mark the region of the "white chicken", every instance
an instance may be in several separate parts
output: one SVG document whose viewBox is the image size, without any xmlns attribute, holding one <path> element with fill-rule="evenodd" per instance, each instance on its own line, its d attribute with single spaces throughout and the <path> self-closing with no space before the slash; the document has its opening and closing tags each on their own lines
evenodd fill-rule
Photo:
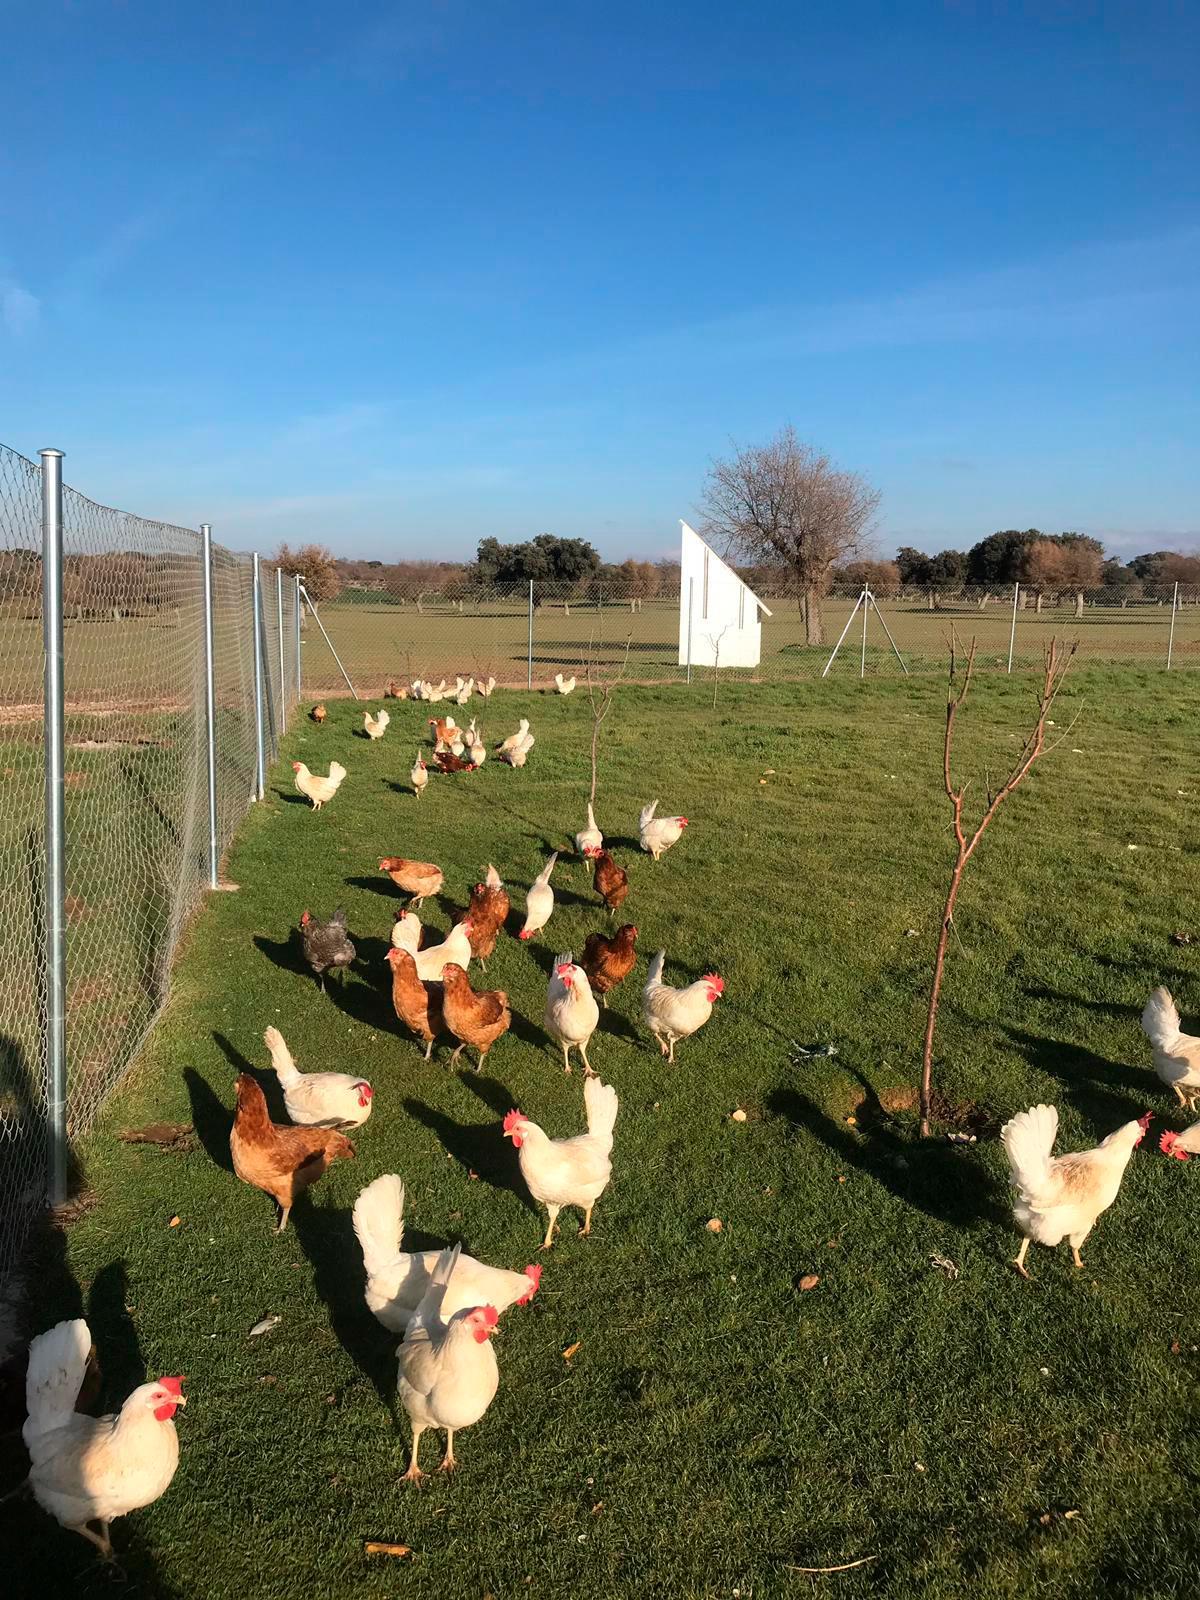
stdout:
<svg viewBox="0 0 1200 1600">
<path fill-rule="evenodd" d="M 684 830 L 689 824 L 686 816 L 655 818 L 658 803 L 657 799 L 641 809 L 639 820 L 639 838 L 642 849 L 651 855 L 656 861 L 681 838 Z"/>
<path fill-rule="evenodd" d="M 1182 1135 L 1169 1130 L 1161 1135 L 1159 1143 L 1161 1151 L 1179 1160 L 1185 1160 L 1200 1152 L 1200 1122 L 1192 1124 Z"/>
<path fill-rule="evenodd" d="M 578 1049 L 583 1061 L 586 1075 L 590 1077 L 593 1073 L 587 1053 L 587 1046 L 599 1024 L 599 1008 L 584 969 L 574 964 L 571 952 L 558 957 L 551 971 L 544 1014 L 544 1025 L 547 1032 L 563 1051 L 565 1073 L 571 1073 L 570 1052 L 572 1048 Z"/>
<path fill-rule="evenodd" d="M 527 757 L 534 745 L 536 739 L 532 733 L 527 733 L 515 747 L 501 755 L 500 759 L 514 768 L 523 768 L 526 763 Z"/>
<path fill-rule="evenodd" d="M 365 1122 L 372 1113 L 373 1089 L 365 1079 L 342 1073 L 326 1072 L 300 1073 L 281 1033 L 272 1025 L 262 1035 L 271 1057 L 271 1065 L 280 1082 L 288 1115 L 294 1124 L 332 1128 L 356 1127 Z"/>
<path fill-rule="evenodd" d="M 610 1182 L 613 1133 L 619 1102 L 614 1088 L 604 1085 L 597 1076 L 585 1078 L 584 1097 L 588 1133 L 552 1141 L 545 1132 L 516 1109 L 505 1115 L 503 1131 L 517 1149 L 522 1176 L 532 1197 L 548 1210 L 548 1227 L 542 1250 L 551 1248 L 559 1212 L 563 1206 L 575 1206 L 585 1212 L 581 1235 L 590 1235 L 593 1206 Z"/>
<path fill-rule="evenodd" d="M 85 1320 L 62 1321 L 30 1342 L 26 1385 L 27 1418 L 21 1431 L 31 1459 L 28 1482 L 37 1502 L 64 1527 L 92 1541 L 107 1561 L 113 1556 L 108 1527 L 114 1519 L 155 1502 L 170 1485 L 178 1465 L 179 1447 L 173 1419 L 177 1407 L 186 1405 L 181 1377 L 164 1377 L 133 1389 L 118 1413 L 93 1418 L 74 1411 L 93 1340 Z M 99 1523 L 99 1534 L 91 1529 L 91 1522 Z"/>
<path fill-rule="evenodd" d="M 390 947 L 407 951 L 415 959 L 419 951 L 422 929 L 419 917 L 412 910 L 403 909 L 396 913 L 390 936 Z"/>
<path fill-rule="evenodd" d="M 441 979 L 444 966 L 453 962 L 466 970 L 471 959 L 470 934 L 472 927 L 471 918 L 465 918 L 454 926 L 443 942 L 425 948 L 413 953 L 418 977 L 425 983 Z"/>
<path fill-rule="evenodd" d="M 1170 992 L 1160 985 L 1150 996 L 1143 1011 L 1141 1024 L 1153 1047 L 1153 1062 L 1156 1073 L 1174 1092 L 1180 1105 L 1193 1111 L 1200 1096 L 1200 1038 L 1182 1033 L 1180 1025 L 1180 1017 Z"/>
<path fill-rule="evenodd" d="M 416 798 L 420 799 L 429 781 L 427 766 L 418 750 L 413 766 L 410 771 L 410 779 Z"/>
<path fill-rule="evenodd" d="M 662 1053 L 673 1063 L 675 1043 L 693 1035 L 710 1019 L 713 1003 L 724 993 L 724 980 L 715 973 L 705 975 L 686 987 L 676 988 L 663 983 L 662 976 L 666 952 L 660 949 L 651 959 L 643 995 L 643 1020 L 658 1042 Z"/>
<path fill-rule="evenodd" d="M 362 1250 L 367 1278 L 365 1296 L 369 1309 L 386 1328 L 402 1334 L 427 1290 L 442 1252 L 435 1250 L 403 1252 L 405 1188 L 401 1178 L 389 1173 L 376 1179 L 360 1193 L 353 1209 L 353 1226 Z M 539 1288 L 542 1266 L 531 1263 L 520 1273 L 492 1267 L 462 1254 L 441 1306 L 444 1320 L 465 1308 L 487 1303 L 502 1314 L 510 1307 L 527 1305 Z"/>
<path fill-rule="evenodd" d="M 1053 1157 L 1051 1153 L 1058 1127 L 1058 1112 L 1054 1106 L 1040 1104 L 1016 1115 L 1000 1130 L 1015 1190 L 1014 1219 L 1024 1238 L 1014 1265 L 1023 1276 L 1029 1276 L 1024 1263 L 1030 1240 L 1052 1247 L 1068 1239 L 1076 1268 L 1084 1266 L 1079 1251 L 1098 1218 L 1116 1199 L 1127 1164 L 1149 1125 L 1150 1113 L 1120 1126 L 1094 1149 Z"/>
<path fill-rule="evenodd" d="M 471 762 L 477 769 L 483 765 L 487 753 L 482 733 L 476 729 L 476 722 L 473 718 L 465 741 L 467 753 Z"/>
<path fill-rule="evenodd" d="M 528 733 L 530 725 L 528 719 L 521 718 L 516 732 L 510 735 L 496 746 L 497 753 L 506 754 L 514 749 L 524 740 Z"/>
<path fill-rule="evenodd" d="M 549 881 L 559 852 L 554 851 L 542 871 L 531 886 L 527 894 L 525 924 L 517 936 L 522 940 L 528 940 L 549 922 L 554 906 L 554 893 Z"/>
<path fill-rule="evenodd" d="M 364 712 L 364 728 L 370 740 L 375 741 L 382 738 L 390 722 L 390 715 L 386 709 L 382 709 L 374 716 L 368 712 Z"/>
<path fill-rule="evenodd" d="M 399 1348 L 398 1394 L 408 1413 L 413 1433 L 411 1462 L 404 1480 L 413 1482 L 424 1476 L 418 1464 L 419 1440 L 428 1427 L 447 1432 L 447 1444 L 440 1470 L 451 1472 L 456 1465 L 453 1449 L 454 1433 L 475 1423 L 486 1413 L 498 1389 L 499 1373 L 490 1338 L 497 1326 L 499 1313 L 489 1304 L 460 1309 L 447 1318 L 442 1310 L 460 1255 L 460 1246 L 442 1252 L 424 1297 L 410 1317 L 403 1342 Z"/>
<path fill-rule="evenodd" d="M 465 743 L 462 730 L 455 728 L 450 731 L 450 737 L 448 741 L 448 748 L 451 754 L 460 758 L 464 755 Z"/>
<path fill-rule="evenodd" d="M 468 702 L 474 689 L 475 681 L 473 677 L 464 682 L 460 679 L 455 698 L 458 705 L 463 706 Z"/>
<path fill-rule="evenodd" d="M 576 686 L 576 678 L 573 674 L 569 679 L 565 679 L 561 671 L 555 674 L 555 682 L 557 690 L 560 695 L 568 695 L 573 692 Z"/>
<path fill-rule="evenodd" d="M 604 841 L 603 836 L 595 821 L 593 805 L 589 800 L 587 807 L 587 827 L 576 834 L 574 839 L 576 851 L 579 855 L 590 858 L 598 855 L 603 848 Z"/>
<path fill-rule="evenodd" d="M 490 698 L 496 686 L 496 680 L 494 676 L 489 676 L 485 681 L 481 680 L 476 683 L 476 692 L 481 696 L 485 698 Z"/>
<path fill-rule="evenodd" d="M 318 810 L 334 796 L 347 774 L 346 769 L 336 761 L 331 762 L 328 776 L 313 774 L 304 762 L 294 761 L 292 765 L 297 790 L 309 799 L 314 810 Z"/>
</svg>

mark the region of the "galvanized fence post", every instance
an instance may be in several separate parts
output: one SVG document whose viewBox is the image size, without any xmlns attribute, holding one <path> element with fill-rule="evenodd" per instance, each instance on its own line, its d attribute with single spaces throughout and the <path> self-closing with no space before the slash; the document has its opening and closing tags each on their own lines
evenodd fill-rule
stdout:
<svg viewBox="0 0 1200 1600">
<path fill-rule="evenodd" d="M 1008 655 L 1007 671 L 1011 675 L 1014 651 L 1015 635 L 1020 588 L 1020 584 L 1016 581 L 1014 588 L 1012 615 L 1010 630 L 1010 639 Z"/>
<path fill-rule="evenodd" d="M 287 685 L 285 673 L 282 567 L 276 567 L 276 602 L 279 666 L 279 691 L 278 726 L 280 737 L 286 730 L 286 721 Z"/>
<path fill-rule="evenodd" d="M 866 584 L 861 597 L 862 613 L 862 632 L 860 662 L 860 680 L 865 679 L 865 661 L 867 638 L 867 627 L 870 595 L 868 588 Z"/>
<path fill-rule="evenodd" d="M 294 635 L 294 658 L 296 699 L 298 708 L 302 693 L 301 638 L 301 614 L 300 577 L 296 573 L 293 577 L 294 607 L 293 619 Z"/>
<path fill-rule="evenodd" d="M 62 452 L 48 447 L 40 452 L 42 467 L 42 555 L 44 683 L 45 843 L 46 857 L 44 901 L 46 960 L 46 1081 L 50 1150 L 49 1193 L 52 1206 L 62 1205 L 68 1197 L 68 1084 L 66 1042 L 66 927 L 64 801 L 64 733 Z"/>
<path fill-rule="evenodd" d="M 534 619 L 534 582 L 530 579 L 529 586 L 528 611 L 528 648 L 527 671 L 527 689 L 532 690 L 533 666 Z"/>
<path fill-rule="evenodd" d="M 206 760 L 208 798 L 208 855 L 209 887 L 216 890 L 218 883 L 217 803 L 215 735 L 214 615 L 211 526 L 207 524 L 201 524 L 205 665 L 205 688 Z"/>
<path fill-rule="evenodd" d="M 1166 670 L 1171 670 L 1173 651 L 1173 643 L 1176 615 L 1178 604 L 1179 584 L 1177 580 L 1174 584 L 1166 664 Z"/>
<path fill-rule="evenodd" d="M 260 559 L 258 551 L 252 553 L 252 609 L 253 613 L 252 632 L 254 659 L 255 734 L 256 768 L 255 798 L 262 801 L 265 791 L 265 758 L 263 684 L 263 649 L 261 613 Z"/>
</svg>

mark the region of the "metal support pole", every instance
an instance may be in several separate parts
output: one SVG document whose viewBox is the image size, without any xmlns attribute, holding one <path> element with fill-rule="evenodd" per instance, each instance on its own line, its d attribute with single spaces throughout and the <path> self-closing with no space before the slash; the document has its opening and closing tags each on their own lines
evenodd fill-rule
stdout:
<svg viewBox="0 0 1200 1600">
<path fill-rule="evenodd" d="M 870 603 L 877 617 L 906 676 L 910 675 L 908 669 L 891 633 L 885 618 L 878 605 L 872 592 L 869 596 Z"/>
<path fill-rule="evenodd" d="M 252 630 L 254 661 L 255 729 L 256 770 L 255 785 L 255 798 L 262 801 L 265 791 L 265 767 L 263 656 L 260 569 L 260 559 L 258 551 L 252 554 L 252 607 L 253 615 Z"/>
<path fill-rule="evenodd" d="M 1014 654 L 1015 634 L 1020 588 L 1019 581 L 1014 586 L 1013 604 L 1010 631 L 1010 639 L 1007 668 L 1007 672 L 1011 675 Z"/>
<path fill-rule="evenodd" d="M 1177 580 L 1174 585 L 1166 666 L 1166 670 L 1171 670 L 1173 650 L 1173 641 L 1178 603 L 1179 584 Z"/>
<path fill-rule="evenodd" d="M 334 646 L 306 589 L 301 582 L 301 593 L 308 606 L 310 614 L 316 622 L 326 643 L 334 657 L 336 663 L 354 698 L 359 699 L 353 684 Z"/>
<path fill-rule="evenodd" d="M 822 679 L 827 675 L 863 601 L 863 597 L 861 593 L 845 624 L 837 642 L 821 675 Z"/>
<path fill-rule="evenodd" d="M 205 713 L 207 762 L 209 857 L 209 887 L 215 890 L 218 886 L 217 800 L 215 743 L 214 615 L 211 529 L 209 524 L 201 524 L 205 658 Z"/>
<path fill-rule="evenodd" d="M 46 953 L 47 1107 L 50 1141 L 49 1195 L 52 1206 L 62 1205 L 68 1197 L 68 1083 L 66 1041 L 66 919 L 64 801 L 64 728 L 62 452 L 55 448 L 42 450 L 42 554 L 44 682 L 45 843 L 44 928 Z"/>
<path fill-rule="evenodd" d="M 686 681 L 690 684 L 692 676 L 692 638 L 694 599 L 694 578 L 689 578 L 688 617 L 687 642 L 687 662 Z"/>
<path fill-rule="evenodd" d="M 299 707 L 302 691 L 301 641 L 301 613 L 300 580 L 299 575 L 293 575 L 293 603 L 294 655 L 295 681 L 297 708 Z"/>
<path fill-rule="evenodd" d="M 861 599 L 863 619 L 860 664 L 860 680 L 865 678 L 865 659 L 867 639 L 867 628 L 870 596 L 868 588 L 865 584 Z"/>
<path fill-rule="evenodd" d="M 532 690 L 533 664 L 534 618 L 534 582 L 530 579 L 529 586 L 528 613 L 528 645 L 527 668 L 527 689 Z"/>
<path fill-rule="evenodd" d="M 286 731 L 286 711 L 287 687 L 285 671 L 282 568 L 276 567 L 276 600 L 279 666 L 279 682 L 280 688 L 278 718 L 279 735 Z"/>
</svg>

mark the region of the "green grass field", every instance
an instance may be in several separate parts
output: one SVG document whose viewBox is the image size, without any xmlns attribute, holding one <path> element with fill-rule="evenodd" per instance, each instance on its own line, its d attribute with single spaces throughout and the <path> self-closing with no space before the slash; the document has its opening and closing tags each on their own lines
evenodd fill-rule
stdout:
<svg viewBox="0 0 1200 1600">
<path fill-rule="evenodd" d="M 294 795 L 282 762 L 228 862 L 240 893 L 215 896 L 185 938 L 171 1001 L 137 1068 L 78 1153 L 95 1209 L 41 1241 L 32 1281 L 34 1326 L 86 1310 L 115 1402 L 147 1371 L 188 1374 L 179 1474 L 164 1499 L 115 1528 L 128 1583 L 97 1568 L 90 1548 L 24 1500 L 0 1510 L 10 1594 L 259 1597 L 758 1596 L 1186 1596 L 1200 1585 L 1195 1509 L 1200 1313 L 1194 1218 L 1199 1170 L 1156 1153 L 1162 1127 L 1179 1125 L 1136 1022 L 1149 987 L 1165 981 L 1193 1024 L 1200 1009 L 1196 949 L 1170 943 L 1178 929 L 1198 934 L 1195 736 L 1200 688 L 1193 676 L 1079 670 L 1054 715 L 1072 733 L 1011 802 L 971 864 L 951 950 L 937 1054 L 942 1127 L 977 1131 L 976 1145 L 917 1140 L 910 1105 L 950 838 L 939 768 L 944 689 L 935 679 L 725 687 L 716 713 L 683 688 L 622 688 L 604 734 L 598 819 L 629 868 L 642 957 L 665 945 L 672 982 L 718 969 L 728 986 L 707 1028 L 667 1067 L 639 1024 L 640 972 L 616 995 L 590 1055 L 620 1095 L 612 1182 L 583 1241 L 567 1221 L 531 1307 L 508 1314 L 497 1345 L 502 1387 L 487 1417 L 457 1440 L 460 1473 L 417 1490 L 402 1484 L 409 1430 L 393 1418 L 394 1340 L 367 1313 L 349 1211 L 359 1187 L 386 1170 L 406 1180 L 410 1245 L 456 1239 L 487 1260 L 518 1268 L 534 1258 L 544 1223 L 527 1202 L 499 1121 L 516 1104 L 557 1136 L 582 1128 L 580 1078 L 564 1076 L 540 1029 L 548 959 L 603 924 L 581 866 L 562 858 L 548 940 L 502 940 L 487 980 L 507 989 L 520 1017 L 479 1076 L 427 1063 L 394 1023 L 382 959 L 396 898 L 375 863 L 386 852 L 438 860 L 447 893 L 426 919 L 443 931 L 489 860 L 521 891 L 582 822 L 589 718 L 585 698 L 498 694 L 487 717 L 496 738 L 527 713 L 538 739 L 527 768 L 432 782 L 420 805 L 405 790 L 423 707 L 400 705 L 381 745 L 361 740 L 350 703 L 289 731 L 282 753 L 350 769 L 336 801 L 314 816 Z M 227 1170 L 234 1074 L 264 1067 L 263 1027 L 280 1025 L 302 1067 L 362 1070 L 377 1088 L 355 1163 L 339 1163 L 276 1238 L 271 1203 Z M 1075 1272 L 1067 1250 L 1032 1249 L 1032 1283 L 1017 1279 L 999 1122 L 1039 1099 L 1061 1107 L 1061 1144 L 1080 1148 L 1150 1107 L 1156 1122 Z M 1030 716 L 1030 680 L 981 677 L 963 716 L 959 766 L 979 779 L 1004 769 Z M 323 914 L 345 903 L 361 960 L 341 993 L 320 994 L 289 935 L 305 905 Z M 693 820 L 683 842 L 658 865 L 632 848 L 639 805 L 655 796 Z M 116 1131 L 157 1119 L 195 1121 L 197 1147 L 180 1155 L 117 1142 Z M 368 1538 L 412 1546 L 403 1562 L 363 1554 Z M 792 1044 L 834 1043 L 838 1055 L 791 1062 Z M 870 1558 L 865 1567 L 821 1578 L 792 1570 Z M 269 1312 L 283 1319 L 265 1338 L 246 1335 Z M 22 1470 L 10 1435 L 5 1482 Z"/>
</svg>

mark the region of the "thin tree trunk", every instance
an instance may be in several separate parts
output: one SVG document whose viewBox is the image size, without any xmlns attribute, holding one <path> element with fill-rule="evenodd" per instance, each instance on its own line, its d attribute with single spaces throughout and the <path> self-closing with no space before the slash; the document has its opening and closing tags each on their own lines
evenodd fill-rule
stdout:
<svg viewBox="0 0 1200 1600">
<path fill-rule="evenodd" d="M 819 587 L 810 584 L 806 589 L 803 602 L 805 623 L 806 644 L 813 646 L 822 646 L 825 642 L 824 625 Z"/>
</svg>

